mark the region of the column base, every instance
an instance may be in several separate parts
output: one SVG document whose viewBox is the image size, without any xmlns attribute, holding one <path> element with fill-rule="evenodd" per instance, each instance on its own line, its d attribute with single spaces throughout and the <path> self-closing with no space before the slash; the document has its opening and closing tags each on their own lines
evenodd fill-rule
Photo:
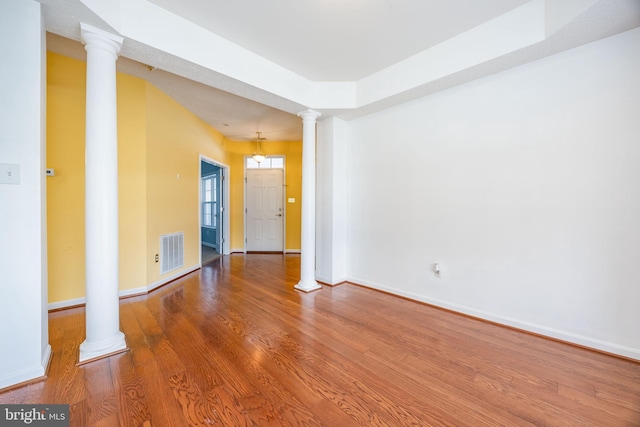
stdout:
<svg viewBox="0 0 640 427">
<path fill-rule="evenodd" d="M 295 289 L 308 293 L 322 288 L 323 287 L 314 280 L 308 281 L 302 281 L 302 279 L 299 283 L 294 286 Z"/>
<path fill-rule="evenodd" d="M 127 349 L 124 335 L 120 330 L 118 333 L 111 338 L 97 342 L 88 342 L 85 340 L 80 346 L 80 350 L 79 363 L 81 363 L 94 359 L 100 358 L 104 356 L 123 351 Z"/>
</svg>

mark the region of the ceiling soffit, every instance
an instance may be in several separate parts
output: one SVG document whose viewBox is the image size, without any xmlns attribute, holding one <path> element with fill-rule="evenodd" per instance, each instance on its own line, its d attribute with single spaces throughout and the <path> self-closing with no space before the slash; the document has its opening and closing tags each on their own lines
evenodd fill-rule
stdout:
<svg viewBox="0 0 640 427">
<path fill-rule="evenodd" d="M 567 49 L 640 26 L 640 2 L 633 0 L 586 0 L 575 2 L 535 0 L 522 4 L 467 30 L 432 46 L 373 73 L 352 81 L 314 81 L 306 76 L 323 77 L 319 74 L 304 76 L 222 37 L 197 24 L 160 6 L 176 8 L 177 0 L 132 0 L 108 2 L 97 0 L 42 0 L 47 30 L 75 40 L 79 40 L 79 21 L 122 35 L 125 39 L 122 56 L 202 85 L 287 113 L 287 117 L 306 108 L 314 108 L 325 113 L 349 119 L 422 96 Z M 196 114 L 202 117 L 207 101 L 194 99 L 192 103 Z M 223 126 L 220 119 L 215 127 L 225 134 Z M 332 38 L 329 30 L 317 38 Z M 380 7 L 381 1 L 371 2 Z M 194 0 L 185 4 L 200 3 Z M 261 1 L 248 2 L 255 5 Z M 289 127 L 283 123 L 280 128 Z"/>
</svg>

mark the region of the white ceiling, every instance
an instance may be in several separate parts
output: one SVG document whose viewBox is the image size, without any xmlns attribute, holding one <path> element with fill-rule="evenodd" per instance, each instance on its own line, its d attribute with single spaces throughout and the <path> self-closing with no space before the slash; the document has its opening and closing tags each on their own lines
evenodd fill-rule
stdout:
<svg viewBox="0 0 640 427">
<path fill-rule="evenodd" d="M 80 22 L 123 35 L 125 40 L 118 64 L 119 70 L 148 80 L 229 138 L 236 140 L 252 139 L 259 130 L 269 140 L 301 140 L 301 121 L 293 114 L 307 108 L 349 119 L 460 84 L 636 27 L 640 26 L 640 0 L 237 0 L 40 0 L 43 8 L 49 50 L 80 59 L 86 57 L 78 39 Z M 155 68 L 152 72 L 145 64 L 152 64 Z"/>
<path fill-rule="evenodd" d="M 257 0 L 150 0 L 150 1 L 290 70 L 315 81 L 347 81 L 358 80 L 451 38 L 529 1 L 525 0 L 400 0 Z"/>
</svg>

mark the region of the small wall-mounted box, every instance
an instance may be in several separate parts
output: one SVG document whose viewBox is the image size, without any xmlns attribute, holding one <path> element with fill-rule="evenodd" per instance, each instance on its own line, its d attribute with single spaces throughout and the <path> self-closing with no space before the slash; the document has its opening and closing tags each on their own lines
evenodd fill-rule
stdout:
<svg viewBox="0 0 640 427">
<path fill-rule="evenodd" d="M 55 170 L 50 168 L 48 168 L 44 171 L 46 172 L 46 176 L 55 176 Z"/>
<path fill-rule="evenodd" d="M 288 198 L 288 203 L 295 203 L 296 201 L 296 199 L 294 198 Z"/>
</svg>

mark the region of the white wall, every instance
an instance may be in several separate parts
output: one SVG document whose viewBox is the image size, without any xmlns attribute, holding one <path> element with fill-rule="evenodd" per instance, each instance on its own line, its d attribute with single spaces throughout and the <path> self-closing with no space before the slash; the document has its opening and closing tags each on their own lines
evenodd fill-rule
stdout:
<svg viewBox="0 0 640 427">
<path fill-rule="evenodd" d="M 317 166 L 316 173 L 317 177 L 316 208 L 316 280 L 332 285 L 340 283 L 347 279 L 347 231 L 346 220 L 348 167 L 347 162 L 348 124 L 343 120 L 333 117 L 318 121 L 317 128 Z"/>
<path fill-rule="evenodd" d="M 348 234 L 349 248 L 348 278 L 355 282 L 584 345 L 640 359 L 640 107 L 640 28 L 574 49 L 350 122 Z M 442 265 L 442 278 L 435 277 L 431 269 L 436 261 Z"/>
<path fill-rule="evenodd" d="M 31 0 L 0 0 L 0 38 L 4 41 L 0 46 L 2 62 L 11 66 L 0 66 L 0 114 L 2 125 L 0 129 L 0 163 L 18 164 L 20 168 L 20 183 L 16 185 L 0 184 L 0 388 L 8 386 L 44 375 L 50 352 L 48 340 L 46 246 L 45 137 L 45 34 L 41 19 L 40 4 Z"/>
</svg>

